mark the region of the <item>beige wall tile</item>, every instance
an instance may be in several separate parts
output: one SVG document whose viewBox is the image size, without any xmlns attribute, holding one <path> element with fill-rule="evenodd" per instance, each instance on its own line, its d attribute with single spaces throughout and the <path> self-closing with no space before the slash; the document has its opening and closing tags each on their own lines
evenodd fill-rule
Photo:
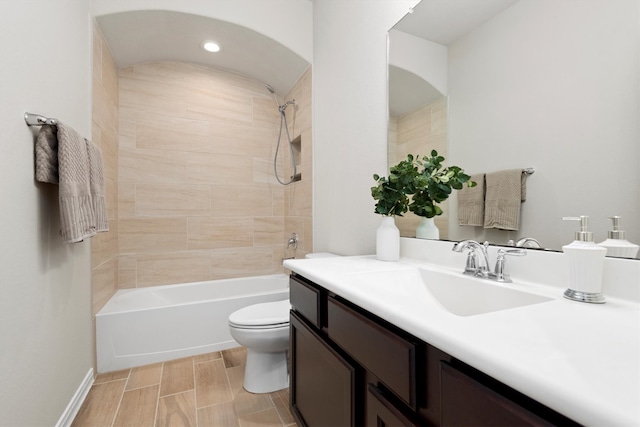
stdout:
<svg viewBox="0 0 640 427">
<path fill-rule="evenodd" d="M 186 153 L 179 151 L 173 151 L 145 149 L 120 147 L 120 158 L 118 172 L 120 182 L 153 183 L 183 183 L 187 181 L 187 170 Z"/>
<path fill-rule="evenodd" d="M 135 256 L 123 255 L 119 255 L 118 260 L 118 288 L 122 289 L 127 288 L 135 288 L 137 285 L 137 281 L 136 277 L 137 271 L 137 261 Z"/>
<path fill-rule="evenodd" d="M 188 87 L 186 96 L 187 102 L 187 113 L 189 118 L 195 118 L 206 119 L 216 123 L 251 124 L 253 114 L 251 97 L 229 89 L 224 87 L 213 88 L 211 87 Z"/>
<path fill-rule="evenodd" d="M 117 270 L 117 265 L 116 260 L 112 258 L 92 270 L 92 287 L 93 309 L 94 316 L 98 312 L 117 290 L 117 286 L 115 274 Z"/>
<path fill-rule="evenodd" d="M 210 149 L 212 153 L 257 157 L 268 159 L 271 155 L 271 144 L 275 144 L 277 137 L 277 130 L 257 128 L 244 124 L 215 123 L 210 126 Z"/>
<path fill-rule="evenodd" d="M 223 278 L 252 276 L 275 273 L 273 266 L 273 254 L 271 249 L 265 248 L 260 250 L 251 248 L 246 250 L 230 250 L 222 252 L 216 252 L 211 254 L 212 272 L 212 279 L 219 279 Z"/>
<path fill-rule="evenodd" d="M 253 163 L 251 157 L 243 156 L 219 154 L 205 156 L 200 156 L 201 161 L 205 161 L 209 164 L 206 166 L 211 176 L 208 182 L 212 184 L 221 185 L 221 184 L 234 186 L 237 185 L 251 185 L 253 182 Z M 201 164 L 200 171 L 203 169 Z"/>
<path fill-rule="evenodd" d="M 273 213 L 273 202 L 270 189 L 266 186 L 254 187 L 245 187 L 211 186 L 211 215 L 215 217 L 224 217 L 271 216 Z"/>
<path fill-rule="evenodd" d="M 187 222 L 186 218 L 143 218 L 139 219 L 121 219 L 119 222 L 119 254 L 148 253 L 153 252 L 174 251 L 187 249 Z"/>
<path fill-rule="evenodd" d="M 252 97 L 253 107 L 253 125 L 268 128 L 273 128 L 279 126 L 280 114 L 274 98 L 272 97 Z"/>
<path fill-rule="evenodd" d="M 120 287 L 148 286 L 196 280 L 266 274 L 282 271 L 281 260 L 284 254 L 284 216 L 294 214 L 311 223 L 311 73 L 309 69 L 284 99 L 295 97 L 297 105 L 288 112 L 290 131 L 303 134 L 299 168 L 305 172 L 305 182 L 289 187 L 277 184 L 272 172 L 280 118 L 273 98 L 267 93 L 262 82 L 228 71 L 200 65 L 170 62 L 140 64 L 119 71 L 119 136 L 117 198 L 119 268 L 116 273 Z M 288 142 L 283 132 L 278 162 L 283 175 L 287 175 Z"/>
<path fill-rule="evenodd" d="M 197 215 L 208 215 L 210 211 L 210 190 L 209 186 L 188 185 L 168 185 L 140 183 L 136 185 L 136 194 L 135 211 L 137 216 L 174 216 Z"/>
<path fill-rule="evenodd" d="M 262 246 L 281 245 L 286 244 L 284 229 L 284 217 L 257 217 L 253 219 L 254 243 L 255 246 Z"/>
<path fill-rule="evenodd" d="M 156 255 L 139 255 L 137 259 L 137 287 L 141 287 L 172 284 L 185 283 L 198 281 L 209 280 L 211 276 L 211 259 L 209 254 L 203 252 L 189 251 L 191 252 L 171 253 L 164 253 Z"/>
<path fill-rule="evenodd" d="M 119 85 L 120 108 L 130 108 L 136 111 L 178 117 L 184 117 L 186 113 L 186 89 L 182 84 L 161 83 L 133 78 L 124 77 L 120 74 Z"/>
<path fill-rule="evenodd" d="M 209 120 L 198 120 L 158 115 L 146 112 L 136 114 L 136 147 L 161 150 L 205 152 L 209 152 L 211 143 L 209 138 L 210 128 Z"/>
<path fill-rule="evenodd" d="M 105 194 L 110 231 L 98 235 L 91 239 L 92 261 L 92 302 L 93 314 L 97 313 L 117 290 L 118 258 L 118 227 L 117 220 L 118 208 L 117 185 L 118 141 L 118 86 L 117 71 L 108 48 L 96 23 L 94 20 L 93 37 L 93 87 L 92 110 L 92 140 L 101 150 L 104 170 L 105 186 Z"/>
<path fill-rule="evenodd" d="M 135 184 L 131 183 L 119 182 L 118 185 L 118 206 L 118 218 L 130 218 L 135 217 L 135 199 L 136 189 Z"/>
<path fill-rule="evenodd" d="M 206 249 L 227 248 L 250 247 L 253 245 L 253 222 L 251 218 L 234 218 L 232 217 L 224 218 L 193 217 L 188 219 L 188 249 Z"/>
</svg>

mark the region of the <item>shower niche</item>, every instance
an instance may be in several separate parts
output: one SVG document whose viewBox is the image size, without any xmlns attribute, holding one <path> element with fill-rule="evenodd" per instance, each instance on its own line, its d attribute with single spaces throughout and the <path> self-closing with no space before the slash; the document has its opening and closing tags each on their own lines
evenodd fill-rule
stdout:
<svg viewBox="0 0 640 427">
<path fill-rule="evenodd" d="M 293 178 L 293 182 L 301 181 L 301 174 L 300 170 L 301 166 L 302 137 L 303 136 L 299 135 L 291 141 L 291 144 L 293 159 L 297 172 Z"/>
</svg>

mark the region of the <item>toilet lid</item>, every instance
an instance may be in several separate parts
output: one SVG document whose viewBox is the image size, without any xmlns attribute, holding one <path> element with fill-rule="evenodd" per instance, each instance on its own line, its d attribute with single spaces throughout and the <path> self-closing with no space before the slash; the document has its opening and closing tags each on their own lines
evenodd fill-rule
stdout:
<svg viewBox="0 0 640 427">
<path fill-rule="evenodd" d="M 289 323 L 289 319 L 290 303 L 288 299 L 280 301 L 256 304 L 245 307 L 234 312 L 229 317 L 229 324 L 242 327 L 260 327 L 280 325 Z"/>
</svg>

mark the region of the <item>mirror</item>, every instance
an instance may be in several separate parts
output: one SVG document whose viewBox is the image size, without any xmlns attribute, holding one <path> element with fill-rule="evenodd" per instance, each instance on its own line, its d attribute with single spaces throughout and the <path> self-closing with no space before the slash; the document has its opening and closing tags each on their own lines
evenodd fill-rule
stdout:
<svg viewBox="0 0 640 427">
<path fill-rule="evenodd" d="M 442 238 L 453 240 L 472 239 L 500 244 L 526 237 L 536 238 L 544 248 L 557 250 L 573 240 L 577 225 L 560 217 L 587 215 L 596 243 L 607 239 L 607 231 L 612 229 L 609 217 L 618 215 L 627 240 L 640 244 L 640 135 L 638 123 L 640 98 L 639 80 L 640 70 L 639 6 L 637 2 L 614 0 L 609 2 L 570 0 L 423 0 L 389 31 L 389 163 L 395 164 L 409 153 L 424 155 L 434 148 L 446 157 L 446 164 L 461 166 L 468 174 L 489 173 L 507 169 L 533 168 L 536 172 L 526 178 L 526 200 L 521 204 L 519 231 L 510 231 L 458 225 L 456 191 L 442 207 L 446 214 L 436 220 Z M 418 218 L 408 216 L 398 221 L 403 237 L 414 237 Z"/>
</svg>

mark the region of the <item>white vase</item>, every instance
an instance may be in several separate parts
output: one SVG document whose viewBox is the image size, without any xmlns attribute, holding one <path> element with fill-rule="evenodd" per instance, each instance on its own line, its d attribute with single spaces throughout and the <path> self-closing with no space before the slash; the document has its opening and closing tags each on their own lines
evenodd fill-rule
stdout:
<svg viewBox="0 0 640 427">
<path fill-rule="evenodd" d="M 439 239 L 439 228 L 435 225 L 434 218 L 421 217 L 420 222 L 416 230 L 416 238 L 427 239 Z"/>
<path fill-rule="evenodd" d="M 380 225 L 377 230 L 376 239 L 376 256 L 378 260 L 387 261 L 398 261 L 400 257 L 400 234 L 399 230 L 395 224 L 395 217 L 391 216 L 384 216 Z"/>
</svg>

